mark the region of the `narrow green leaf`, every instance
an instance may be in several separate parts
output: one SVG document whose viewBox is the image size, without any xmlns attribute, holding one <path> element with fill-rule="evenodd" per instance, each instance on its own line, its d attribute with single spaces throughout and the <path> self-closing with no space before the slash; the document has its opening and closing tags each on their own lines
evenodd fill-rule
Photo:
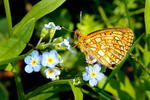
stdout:
<svg viewBox="0 0 150 100">
<path fill-rule="evenodd" d="M 74 96 L 75 100 L 83 100 L 83 94 L 80 88 L 79 87 L 75 87 L 71 82 L 70 80 L 69 83 L 72 89 Z"/>
<path fill-rule="evenodd" d="M 145 22 L 146 34 L 150 34 L 150 0 L 146 0 L 145 7 L 144 18 L 145 16 Z"/>
<path fill-rule="evenodd" d="M 68 84 L 69 80 L 71 80 L 73 79 L 69 79 L 67 80 L 59 80 L 50 82 L 40 87 L 39 87 L 25 95 L 26 99 L 30 99 L 29 98 L 37 95 L 41 93 L 41 91 L 42 91 L 46 90 L 52 86 L 57 85 L 64 84 Z"/>
<path fill-rule="evenodd" d="M 132 23 L 131 22 L 129 13 L 127 5 L 127 0 L 123 0 L 124 2 L 125 9 L 127 18 L 128 19 L 128 23 L 130 28 L 133 29 Z"/>
<path fill-rule="evenodd" d="M 145 91 L 146 94 L 148 98 L 148 100 L 150 100 L 150 91 Z"/>
<path fill-rule="evenodd" d="M 15 57 L 1 61 L 0 62 L 0 66 L 3 65 L 14 62 L 18 61 L 23 59 L 33 51 L 33 49 L 32 49 L 25 54 Z"/>
<path fill-rule="evenodd" d="M 12 36 L 12 25 L 11 14 L 9 4 L 9 0 L 4 0 L 4 4 L 6 15 L 7 21 L 8 25 L 7 23 L 8 26 L 9 36 Z"/>
<path fill-rule="evenodd" d="M 117 68 L 112 71 L 108 78 L 103 86 L 103 90 L 105 88 L 107 84 L 113 77 L 120 69 L 123 65 L 125 61 L 126 61 L 129 56 L 130 52 L 132 52 L 137 43 L 138 43 L 143 36 L 145 34 L 142 34 L 134 43 L 127 54 L 126 55 L 122 62 L 118 65 L 117 64 Z"/>
<path fill-rule="evenodd" d="M 65 0 L 41 0 L 41 1 L 32 7 L 32 8 L 27 15 L 23 18 L 19 24 L 17 24 L 13 30 L 13 33 L 15 33 L 19 28 L 23 26 L 23 24 L 27 22 L 29 20 L 33 18 L 35 18 L 35 22 L 36 21 L 47 14 L 51 12 L 57 8 L 63 3 L 64 3 Z"/>
<path fill-rule="evenodd" d="M 2 84 L 0 82 L 0 100 L 8 100 L 8 93 Z"/>
<path fill-rule="evenodd" d="M 145 16 L 145 23 L 146 37 L 147 38 L 146 40 L 144 52 L 144 62 L 147 67 L 150 62 L 149 55 L 150 57 L 150 50 L 149 52 L 150 46 L 150 41 L 148 39 L 149 39 L 150 31 L 150 22 L 149 24 L 150 20 L 150 0 L 146 0 L 145 7 L 144 18 Z"/>
<path fill-rule="evenodd" d="M 135 100 L 136 98 L 136 92 L 134 88 L 133 87 L 133 86 L 127 76 L 125 75 L 121 72 L 117 73 L 117 75 L 118 77 L 115 79 L 111 79 L 108 83 L 104 90 L 107 92 L 111 93 L 116 99 L 119 99 L 123 100 L 121 99 L 125 100 L 123 99 L 128 100 Z M 107 75 L 104 80 L 100 81 L 99 80 L 98 86 L 99 90 L 100 90 L 105 83 L 106 79 L 107 81 Z M 97 92 L 99 93 L 101 92 Z M 112 100 L 111 98 L 110 100 Z"/>
<path fill-rule="evenodd" d="M 111 28 L 109 27 L 113 27 L 112 26 L 108 20 L 108 19 L 103 8 L 100 6 L 98 9 L 99 13 L 100 13 L 102 18 L 107 26 L 107 27 Z"/>
<path fill-rule="evenodd" d="M 17 63 L 15 62 L 13 65 L 16 71 L 14 74 L 14 77 L 16 85 L 17 90 L 18 100 L 24 100 L 25 99 L 24 95 L 24 91 L 22 85 L 21 78 L 19 70 L 19 67 Z"/>
<path fill-rule="evenodd" d="M 0 55 L 0 61 L 1 61 L 14 57 L 18 56 L 22 51 L 23 50 L 30 39 L 31 38 L 35 23 L 34 19 L 29 20 L 27 23 L 26 23 L 17 31 L 16 32 L 11 38 L 4 42 L 0 44 L 0 52 L 1 50 Z"/>
</svg>

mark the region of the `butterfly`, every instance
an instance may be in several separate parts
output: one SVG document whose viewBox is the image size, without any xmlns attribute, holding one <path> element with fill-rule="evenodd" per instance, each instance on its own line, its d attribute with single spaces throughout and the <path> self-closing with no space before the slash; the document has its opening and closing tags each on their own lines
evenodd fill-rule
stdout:
<svg viewBox="0 0 150 100">
<path fill-rule="evenodd" d="M 114 69 L 124 58 L 126 54 L 130 48 L 133 42 L 133 36 L 134 38 L 133 31 L 131 29 L 127 28 L 105 28 L 107 29 L 98 30 L 91 33 L 87 35 L 84 35 L 78 30 L 75 31 L 75 36 L 79 35 L 78 42 L 78 44 L 77 44 L 81 51 L 85 54 L 88 59 L 90 55 L 91 56 L 98 60 L 98 62 L 107 67 L 111 69 Z"/>
</svg>

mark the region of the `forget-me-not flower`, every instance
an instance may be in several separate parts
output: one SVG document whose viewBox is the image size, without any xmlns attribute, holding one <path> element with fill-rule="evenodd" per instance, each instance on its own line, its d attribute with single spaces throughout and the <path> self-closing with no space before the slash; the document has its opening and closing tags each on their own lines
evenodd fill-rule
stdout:
<svg viewBox="0 0 150 100">
<path fill-rule="evenodd" d="M 44 25 L 45 28 L 52 28 L 56 30 L 61 30 L 61 27 L 60 26 L 56 26 L 53 22 L 49 22 L 49 23 Z"/>
<path fill-rule="evenodd" d="M 60 58 L 59 58 L 57 53 L 56 50 L 52 50 L 49 52 L 44 52 L 42 55 L 42 62 L 41 62 L 44 67 L 47 67 L 54 68 L 56 64 L 57 65 L 59 62 L 60 64 Z"/>
<path fill-rule="evenodd" d="M 27 65 L 25 67 L 25 71 L 28 73 L 32 73 L 34 71 L 35 72 L 39 72 L 41 68 L 41 56 L 40 56 L 38 51 L 37 50 L 33 50 L 31 54 L 31 56 L 29 56 L 25 57 L 24 61 Z"/>
<path fill-rule="evenodd" d="M 56 79 L 57 78 L 55 77 L 60 75 L 60 71 L 56 69 L 50 68 L 49 68 L 45 70 L 46 76 L 46 78 L 50 79 L 48 78 L 52 79 Z"/>
<path fill-rule="evenodd" d="M 61 44 L 60 42 L 60 46 L 61 46 L 65 45 L 70 52 L 73 52 L 72 46 L 71 46 L 69 42 L 70 42 L 70 38 L 68 36 L 66 40 L 65 38 Z"/>
<path fill-rule="evenodd" d="M 94 86 L 97 85 L 97 81 L 101 80 L 106 76 L 104 74 L 100 72 L 101 68 L 99 65 L 100 64 L 95 64 L 93 67 L 91 66 L 88 67 L 90 68 L 86 67 L 85 70 L 87 72 L 82 75 L 83 77 L 84 82 L 85 81 L 89 81 L 90 86 Z"/>
</svg>

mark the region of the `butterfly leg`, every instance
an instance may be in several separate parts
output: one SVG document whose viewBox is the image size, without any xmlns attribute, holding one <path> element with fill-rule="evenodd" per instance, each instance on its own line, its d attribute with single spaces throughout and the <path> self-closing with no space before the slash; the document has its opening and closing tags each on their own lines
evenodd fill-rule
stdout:
<svg viewBox="0 0 150 100">
<path fill-rule="evenodd" d="M 88 67 L 87 76 L 89 72 L 89 67 L 90 59 L 89 55 L 86 54 L 86 57 L 88 61 Z"/>
</svg>

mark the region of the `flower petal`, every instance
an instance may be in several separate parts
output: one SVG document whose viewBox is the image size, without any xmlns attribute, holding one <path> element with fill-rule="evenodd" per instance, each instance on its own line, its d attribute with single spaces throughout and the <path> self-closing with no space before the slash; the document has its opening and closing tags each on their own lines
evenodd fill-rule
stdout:
<svg viewBox="0 0 150 100">
<path fill-rule="evenodd" d="M 54 69 L 54 73 L 56 76 L 60 75 L 60 71 L 56 69 Z"/>
<path fill-rule="evenodd" d="M 63 43 L 65 44 L 63 45 L 69 46 L 69 41 L 66 39 L 64 39 Z"/>
<path fill-rule="evenodd" d="M 51 50 L 49 54 L 51 56 L 55 56 L 53 55 L 57 56 L 57 51 L 55 50 Z"/>
<path fill-rule="evenodd" d="M 97 73 L 96 77 L 94 77 L 98 80 L 101 80 L 106 76 L 102 73 Z"/>
<path fill-rule="evenodd" d="M 25 72 L 30 73 L 34 72 L 33 71 L 33 70 L 32 66 L 28 65 L 26 65 L 25 68 Z"/>
<path fill-rule="evenodd" d="M 55 26 L 54 22 L 49 22 L 48 25 L 52 27 L 50 28 L 54 28 Z"/>
<path fill-rule="evenodd" d="M 93 67 L 93 71 L 95 72 L 99 72 L 101 69 L 101 67 L 97 64 L 96 63 Z"/>
<path fill-rule="evenodd" d="M 30 56 L 26 56 L 24 60 L 24 61 L 26 64 L 30 64 L 32 61 L 32 57 Z"/>
<path fill-rule="evenodd" d="M 57 30 L 61 30 L 61 27 L 59 26 L 55 26 L 56 31 Z"/>
<path fill-rule="evenodd" d="M 37 50 L 33 50 L 31 54 L 32 58 L 34 56 L 39 56 L 39 52 Z"/>
<path fill-rule="evenodd" d="M 49 23 L 44 25 L 45 28 L 54 28 L 55 26 L 54 22 L 49 22 Z"/>
<path fill-rule="evenodd" d="M 90 78 L 88 74 L 86 73 L 85 73 L 81 76 L 83 76 L 83 80 L 86 81 L 88 81 Z"/>
<path fill-rule="evenodd" d="M 67 36 L 67 41 L 70 42 L 70 38 L 68 37 Z"/>
<path fill-rule="evenodd" d="M 41 65 L 35 65 L 37 66 L 33 66 L 33 70 L 36 72 L 39 72 L 41 68 Z"/>
<path fill-rule="evenodd" d="M 50 52 L 44 52 L 42 55 L 42 61 L 41 62 L 44 67 L 48 65 L 48 61 L 47 61 L 49 53 Z"/>
<path fill-rule="evenodd" d="M 90 86 L 92 86 L 92 87 L 96 85 L 97 85 L 97 80 L 94 78 L 90 80 L 89 81 Z"/>
<path fill-rule="evenodd" d="M 52 63 L 49 63 L 48 62 L 47 67 L 54 68 L 56 66 Z"/>
<path fill-rule="evenodd" d="M 49 76 L 49 78 L 54 79 L 55 79 L 55 74 L 53 74 Z"/>
<path fill-rule="evenodd" d="M 59 58 L 55 56 L 53 59 L 53 61 L 54 59 L 53 64 L 56 65 L 60 62 L 60 58 Z"/>
<path fill-rule="evenodd" d="M 37 64 L 41 64 L 42 56 L 41 54 L 40 56 L 39 56 L 35 59 L 37 59 Z"/>
</svg>

